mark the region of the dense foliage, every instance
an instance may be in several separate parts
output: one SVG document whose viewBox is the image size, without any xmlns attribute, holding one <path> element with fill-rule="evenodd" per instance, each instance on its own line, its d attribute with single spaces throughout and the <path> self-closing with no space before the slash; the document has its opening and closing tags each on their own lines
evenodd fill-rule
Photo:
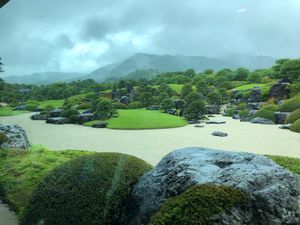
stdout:
<svg viewBox="0 0 300 225">
<path fill-rule="evenodd" d="M 299 119 L 295 121 L 292 125 L 290 129 L 294 132 L 300 133 L 300 119 Z"/>
<path fill-rule="evenodd" d="M 254 116 L 254 117 L 258 117 L 270 120 L 274 122 L 275 122 L 275 114 L 274 112 L 270 110 L 261 109 L 255 113 Z"/>
<path fill-rule="evenodd" d="M 295 97 L 290 99 L 289 99 L 285 101 L 284 102 L 279 108 L 278 110 L 284 112 L 293 112 L 295 110 L 300 108 L 300 97 Z"/>
<path fill-rule="evenodd" d="M 285 122 L 286 124 L 290 124 L 294 122 L 299 119 L 300 119 L 300 108 L 296 110 L 291 113 L 287 118 Z"/>
<path fill-rule="evenodd" d="M 238 207 L 249 206 L 249 200 L 246 194 L 245 194 L 239 190 L 229 187 L 224 186 L 204 185 L 200 185 L 191 188 L 182 194 L 178 196 L 169 199 L 162 205 L 160 209 L 151 219 L 149 225 L 170 225 L 168 224 L 177 225 L 204 225 L 211 224 L 216 219 L 213 217 L 234 207 Z"/>
<path fill-rule="evenodd" d="M 76 224 L 87 225 L 94 224 L 111 225 L 124 224 L 126 203 L 131 186 L 146 172 L 151 169 L 151 166 L 142 160 L 132 156 L 116 153 L 99 153 L 80 157 L 64 164 L 53 171 L 40 183 L 32 195 L 22 220 L 22 224 L 31 225 L 35 225 L 41 223 L 45 225 L 71 225 Z"/>
</svg>

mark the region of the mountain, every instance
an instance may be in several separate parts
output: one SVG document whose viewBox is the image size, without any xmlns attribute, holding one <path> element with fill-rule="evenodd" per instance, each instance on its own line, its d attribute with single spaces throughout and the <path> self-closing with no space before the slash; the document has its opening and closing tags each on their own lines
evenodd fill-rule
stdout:
<svg viewBox="0 0 300 225">
<path fill-rule="evenodd" d="M 102 67 L 87 75 L 82 78 L 85 79 L 93 79 L 99 81 L 104 81 L 108 79 L 112 79 L 116 78 L 125 77 L 129 74 L 139 71 L 156 70 L 160 72 L 166 72 L 183 71 L 190 68 L 196 71 L 200 72 L 206 69 L 212 69 L 216 71 L 225 68 L 230 68 L 235 69 L 241 67 L 245 67 L 252 70 L 255 69 L 267 68 L 273 65 L 275 61 L 273 58 L 269 57 L 262 56 L 240 55 L 230 55 L 225 57 L 221 59 L 211 58 L 200 56 L 188 56 L 178 55 L 174 56 L 170 55 L 158 55 L 139 53 L 119 63 L 106 66 Z"/>
<path fill-rule="evenodd" d="M 68 82 L 74 80 L 79 77 L 81 77 L 85 74 L 77 73 L 71 73 L 51 72 L 43 72 L 41 73 L 34 73 L 30 75 L 18 76 L 13 76 L 3 77 L 4 80 L 9 83 L 31 84 L 49 84 L 57 82 Z"/>
</svg>

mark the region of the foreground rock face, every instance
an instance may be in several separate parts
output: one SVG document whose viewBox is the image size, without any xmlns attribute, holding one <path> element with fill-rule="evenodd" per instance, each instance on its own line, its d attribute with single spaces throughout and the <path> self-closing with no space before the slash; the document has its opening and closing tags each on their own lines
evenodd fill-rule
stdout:
<svg viewBox="0 0 300 225">
<path fill-rule="evenodd" d="M 30 146 L 26 133 L 20 126 L 16 125 L 0 125 L 0 133 L 3 133 L 7 138 L 7 139 L 4 143 L 0 145 L 0 148 L 11 148 L 26 149 Z"/>
<path fill-rule="evenodd" d="M 181 194 L 190 187 L 197 184 L 205 184 L 224 185 L 237 188 L 245 192 L 250 196 L 251 204 L 248 210 L 242 210 L 232 209 L 232 211 L 227 213 L 218 225 L 224 224 L 273 225 L 293 225 L 300 224 L 300 177 L 279 166 L 266 157 L 248 153 L 230 152 L 216 150 L 203 148 L 187 148 L 174 151 L 162 159 L 162 161 L 151 171 L 145 174 L 134 188 L 132 193 L 133 199 L 135 199 L 136 207 L 134 213 L 134 218 L 131 224 L 136 225 L 146 225 L 151 217 L 168 198 Z"/>
<path fill-rule="evenodd" d="M 253 119 L 252 118 L 251 123 L 259 124 L 274 125 L 275 123 L 271 120 L 259 117 L 257 117 Z"/>
</svg>

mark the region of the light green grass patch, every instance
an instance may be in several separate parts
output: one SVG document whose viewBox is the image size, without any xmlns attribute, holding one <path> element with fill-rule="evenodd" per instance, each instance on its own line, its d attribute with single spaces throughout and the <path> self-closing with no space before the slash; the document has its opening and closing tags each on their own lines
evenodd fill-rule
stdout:
<svg viewBox="0 0 300 225">
<path fill-rule="evenodd" d="M 12 207 L 18 212 L 22 212 L 32 191 L 45 175 L 46 175 L 53 169 L 69 160 L 82 155 L 91 154 L 91 152 L 83 151 L 50 151 L 40 146 L 33 146 L 27 151 L 0 149 L 0 195 L 4 196 L 5 200 L 9 202 Z"/>
<path fill-rule="evenodd" d="M 64 103 L 64 100 L 62 99 L 58 100 L 52 100 L 40 101 L 39 103 L 39 107 L 43 109 L 44 108 L 49 105 L 54 106 L 52 107 L 58 108 L 62 107 Z"/>
<path fill-rule="evenodd" d="M 297 174 L 300 174 L 300 158 L 289 157 L 281 156 L 268 155 L 266 156 L 270 158 L 279 165 Z"/>
<path fill-rule="evenodd" d="M 187 121 L 180 117 L 167 114 L 163 113 L 159 111 L 154 111 L 142 109 L 135 109 L 133 110 L 118 110 L 118 117 L 112 118 L 106 121 L 108 124 L 107 128 L 114 129 L 139 130 L 137 129 L 155 129 L 172 128 L 181 127 L 187 125 Z M 101 121 L 97 120 L 93 121 L 83 124 L 86 126 L 91 126 L 96 123 Z"/>
<path fill-rule="evenodd" d="M 13 111 L 14 110 L 10 107 L 0 107 L 0 116 L 14 116 L 19 115 L 24 113 L 28 113 L 29 112 L 25 110 L 21 110 Z"/>
<path fill-rule="evenodd" d="M 268 90 L 269 90 L 272 84 L 245 84 L 247 85 L 243 85 L 235 88 L 232 90 L 244 91 L 248 91 L 254 88 L 255 87 L 259 87 L 263 90 L 261 91 Z"/>
</svg>

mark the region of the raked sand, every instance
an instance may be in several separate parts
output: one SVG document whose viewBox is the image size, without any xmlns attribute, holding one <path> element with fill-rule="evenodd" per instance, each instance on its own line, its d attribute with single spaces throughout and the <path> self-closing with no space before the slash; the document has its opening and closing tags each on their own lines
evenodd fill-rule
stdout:
<svg viewBox="0 0 300 225">
<path fill-rule="evenodd" d="M 246 122 L 240 122 L 227 117 L 217 116 L 211 120 L 224 120 L 227 124 L 215 125 L 207 125 L 203 128 L 195 128 L 192 124 L 181 128 L 150 130 L 122 130 L 98 129 L 76 125 L 53 125 L 47 124 L 43 121 L 33 121 L 29 119 L 30 114 L 22 114 L 22 115 L 10 117 L 0 117 L 0 123 L 7 124 L 18 124 L 25 129 L 32 144 L 40 144 L 54 150 L 72 149 L 79 150 L 88 150 L 100 152 L 119 152 L 134 155 L 141 158 L 154 165 L 158 163 L 165 155 L 175 149 L 195 146 L 212 148 L 235 151 L 243 151 L 261 154 L 267 154 L 300 157 L 300 134 L 285 130 L 279 129 L 277 125 L 267 125 L 253 124 Z M 224 138 L 210 135 L 214 131 L 218 131 L 227 132 L 229 136 Z"/>
</svg>

